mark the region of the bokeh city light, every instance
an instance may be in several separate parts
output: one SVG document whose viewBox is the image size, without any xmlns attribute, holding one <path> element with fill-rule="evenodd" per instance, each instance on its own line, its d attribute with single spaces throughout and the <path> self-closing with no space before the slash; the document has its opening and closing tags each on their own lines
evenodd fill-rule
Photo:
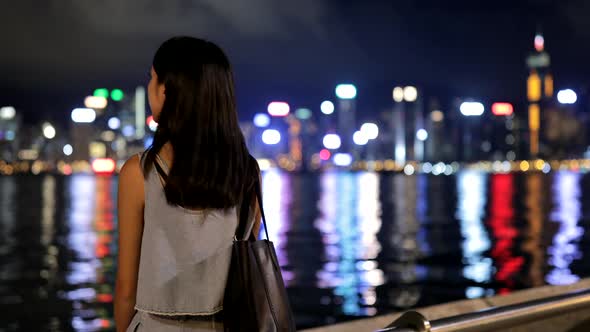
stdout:
<svg viewBox="0 0 590 332">
<path fill-rule="evenodd" d="M 335 134 L 328 134 L 324 136 L 323 140 L 323 144 L 326 149 L 335 150 L 340 148 L 341 146 L 341 139 L 339 135 Z"/>
<path fill-rule="evenodd" d="M 321 104 L 320 109 L 321 107 L 321 112 L 324 114 L 329 115 L 333 113 L 334 113 L 335 108 L 334 104 L 330 101 L 323 101 Z"/>
<path fill-rule="evenodd" d="M 558 92 L 557 97 L 558 101 L 562 104 L 575 104 L 578 98 L 576 92 L 570 89 L 566 89 Z"/>
<path fill-rule="evenodd" d="M 266 129 L 262 134 L 262 140 L 265 144 L 270 145 L 275 145 L 281 142 L 281 135 L 279 131 L 274 129 Z"/>
<path fill-rule="evenodd" d="M 465 116 L 481 116 L 484 112 L 485 108 L 483 104 L 479 102 L 463 102 L 460 107 L 460 109 L 461 113 Z"/>
<path fill-rule="evenodd" d="M 352 99 L 356 98 L 357 94 L 357 90 L 354 84 L 341 84 L 336 87 L 335 92 L 336 96 L 341 99 Z"/>
<path fill-rule="evenodd" d="M 71 111 L 71 118 L 73 122 L 78 123 L 91 123 L 95 121 L 96 117 L 96 113 L 93 109 L 87 108 L 77 108 Z"/>
<path fill-rule="evenodd" d="M 290 112 L 290 107 L 288 103 L 275 101 L 275 102 L 270 102 L 267 108 L 269 114 L 274 117 L 283 117 L 287 116 Z"/>
</svg>

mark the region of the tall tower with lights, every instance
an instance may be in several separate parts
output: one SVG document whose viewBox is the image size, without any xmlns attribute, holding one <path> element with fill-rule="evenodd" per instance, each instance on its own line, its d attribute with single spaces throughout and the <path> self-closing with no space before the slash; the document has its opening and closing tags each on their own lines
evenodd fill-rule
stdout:
<svg viewBox="0 0 590 332">
<path fill-rule="evenodd" d="M 356 126 L 356 103 L 357 89 L 355 85 L 351 84 L 340 84 L 335 88 L 335 93 L 338 100 L 337 109 L 338 122 L 337 129 L 342 143 L 341 150 L 350 154 L 353 146 L 353 136 Z"/>
<path fill-rule="evenodd" d="M 550 56 L 545 50 L 545 39 L 540 31 L 535 35 L 534 42 L 534 52 L 529 55 L 526 60 L 529 73 L 527 81 L 527 96 L 529 121 L 530 145 L 530 158 L 536 158 L 539 154 L 540 141 L 541 119 L 543 114 L 554 94 L 554 90 L 553 77 L 550 71 Z"/>
</svg>

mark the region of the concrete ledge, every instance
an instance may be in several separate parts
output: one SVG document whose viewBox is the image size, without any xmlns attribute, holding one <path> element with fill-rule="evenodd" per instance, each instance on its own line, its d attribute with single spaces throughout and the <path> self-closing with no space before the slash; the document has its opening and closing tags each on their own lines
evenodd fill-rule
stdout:
<svg viewBox="0 0 590 332">
<path fill-rule="evenodd" d="M 576 290 L 586 289 L 590 288 L 590 277 L 574 284 L 565 286 L 546 286 L 514 292 L 514 293 L 486 298 L 470 300 L 464 300 L 433 306 L 415 309 L 430 320 L 434 320 L 442 318 L 476 311 L 496 306 L 504 306 L 561 294 Z M 533 323 L 515 327 L 504 331 L 516 332 L 527 331 L 568 331 L 585 320 L 590 319 L 590 310 L 584 310 L 580 312 L 575 312 L 561 316 L 538 321 Z M 368 332 L 382 329 L 400 316 L 402 312 L 398 312 L 364 319 L 305 330 L 307 332 Z M 590 329 L 583 329 L 580 331 L 590 331 Z"/>
</svg>

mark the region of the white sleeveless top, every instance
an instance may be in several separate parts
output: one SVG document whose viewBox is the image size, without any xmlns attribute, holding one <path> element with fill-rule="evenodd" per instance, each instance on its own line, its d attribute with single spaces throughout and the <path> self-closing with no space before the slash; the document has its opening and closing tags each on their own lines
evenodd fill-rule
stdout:
<svg viewBox="0 0 590 332">
<path fill-rule="evenodd" d="M 162 183 L 156 169 L 152 167 L 144 182 L 145 205 L 144 214 L 144 227 L 142 239 L 136 302 L 136 310 L 162 315 L 212 315 L 222 310 L 223 300 L 231 257 L 231 248 L 238 220 L 236 207 L 226 210 L 214 210 L 198 211 L 186 209 L 182 207 L 168 204 Z M 160 166 L 167 173 L 169 167 L 158 157 Z M 146 151 L 141 155 L 141 164 L 143 168 Z M 252 228 L 252 222 L 249 226 L 248 235 Z"/>
</svg>

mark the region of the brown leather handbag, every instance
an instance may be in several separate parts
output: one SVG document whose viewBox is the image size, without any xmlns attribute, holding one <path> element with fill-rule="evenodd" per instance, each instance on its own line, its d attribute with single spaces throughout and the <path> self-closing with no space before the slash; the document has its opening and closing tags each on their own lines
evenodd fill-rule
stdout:
<svg viewBox="0 0 590 332">
<path fill-rule="evenodd" d="M 224 307 L 223 311 L 225 331 L 233 332 L 238 331 L 260 331 L 264 332 L 283 331 L 295 331 L 295 324 L 281 272 L 273 244 L 268 238 L 266 226 L 266 220 L 263 208 L 260 181 L 257 175 L 253 187 L 244 195 L 239 214 L 239 222 L 233 244 L 231 262 L 224 299 Z M 262 216 L 266 239 L 258 241 L 252 231 L 247 240 L 243 235 L 246 230 L 254 193 Z"/>
</svg>

